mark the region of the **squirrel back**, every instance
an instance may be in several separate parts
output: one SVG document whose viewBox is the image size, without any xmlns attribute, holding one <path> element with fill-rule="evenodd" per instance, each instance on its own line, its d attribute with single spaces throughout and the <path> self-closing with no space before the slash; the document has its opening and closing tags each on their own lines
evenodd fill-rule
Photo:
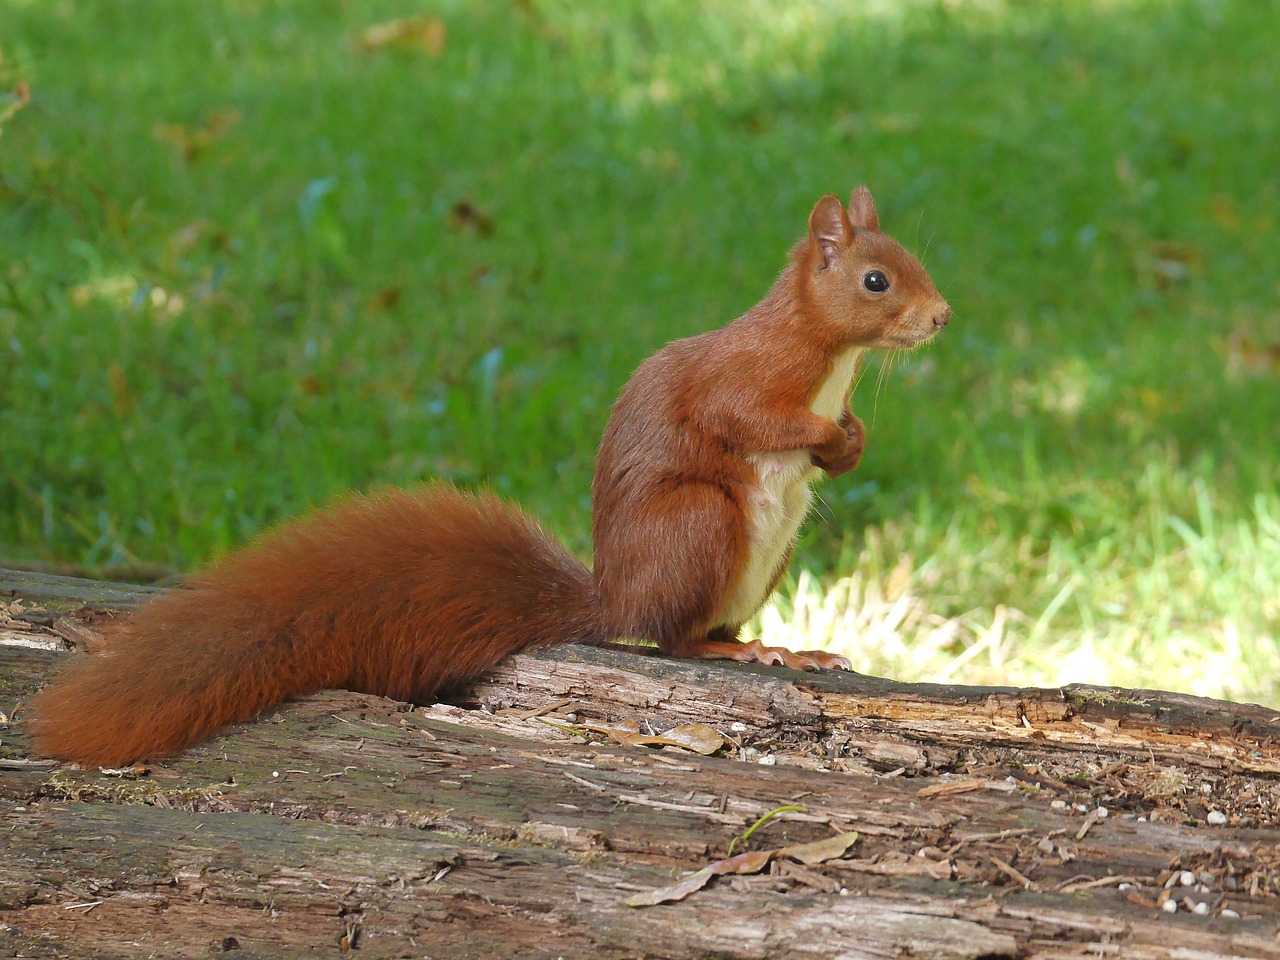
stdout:
<svg viewBox="0 0 1280 960">
<path fill-rule="evenodd" d="M 594 571 L 589 570 L 526 515 L 490 495 L 470 496 L 443 485 L 356 497 L 284 526 L 109 627 L 103 652 L 71 663 L 31 703 L 35 744 L 46 754 L 87 764 L 114 765 L 176 752 L 229 723 L 245 720 L 283 699 L 330 686 L 422 702 L 483 672 L 511 653 L 536 646 L 627 637 L 652 641 L 667 655 L 752 661 L 807 669 L 851 666 L 845 658 L 823 651 L 794 651 L 738 641 L 739 628 L 763 604 L 784 572 L 817 476 L 834 477 L 857 467 L 865 440 L 864 426 L 847 405 L 853 379 L 866 349 L 908 349 L 926 341 L 950 321 L 950 309 L 919 262 L 880 230 L 875 204 L 866 188 L 856 190 L 846 208 L 830 194 L 813 208 L 806 237 L 765 299 L 727 327 L 670 344 L 640 366 L 614 406 L 598 455 L 593 488 Z"/>
</svg>

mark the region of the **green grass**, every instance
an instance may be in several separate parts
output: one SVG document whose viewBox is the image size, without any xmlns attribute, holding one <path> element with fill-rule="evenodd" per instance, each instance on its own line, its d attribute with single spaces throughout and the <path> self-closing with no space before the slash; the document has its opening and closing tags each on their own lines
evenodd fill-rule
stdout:
<svg viewBox="0 0 1280 960">
<path fill-rule="evenodd" d="M 860 471 L 825 486 L 790 582 L 759 625 L 770 635 L 849 648 L 861 668 L 902 676 L 1009 682 L 1113 681 L 1280 703 L 1280 373 L 1277 292 L 1280 121 L 1273 103 L 1280 9 L 1265 0 L 1078 0 L 832 4 L 787 2 L 417 3 L 0 0 L 0 92 L 27 82 L 32 98 L 0 131 L 0 558 L 93 568 L 121 564 L 197 565 L 341 490 L 435 478 L 492 487 L 526 504 L 586 555 L 591 461 L 613 397 L 638 362 L 668 340 L 723 324 L 764 294 L 819 194 L 871 184 L 888 230 L 923 254 L 956 319 L 932 349 L 865 377 L 854 399 L 871 432 Z M 445 25 L 444 47 L 362 48 L 365 28 L 416 11 Z"/>
</svg>

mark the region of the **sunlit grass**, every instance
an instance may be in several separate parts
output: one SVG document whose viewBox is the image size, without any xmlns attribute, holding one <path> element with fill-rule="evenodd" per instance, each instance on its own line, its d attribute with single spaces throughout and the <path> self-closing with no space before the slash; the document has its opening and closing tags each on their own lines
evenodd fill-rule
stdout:
<svg viewBox="0 0 1280 960">
<path fill-rule="evenodd" d="M 1167 510 L 1156 487 L 1167 479 L 1155 465 L 1143 477 L 1149 504 L 1122 537 L 1083 545 L 1056 539 L 1046 551 L 1024 538 L 998 539 L 982 546 L 970 516 L 956 516 L 935 542 L 922 544 L 919 534 L 895 523 L 871 530 L 849 576 L 819 578 L 802 569 L 749 628 L 768 643 L 835 649 L 849 657 L 860 672 L 938 682 L 1050 686 L 1078 682 L 1185 691 L 1206 696 L 1276 703 L 1275 678 L 1280 675 L 1280 598 L 1275 579 L 1280 566 L 1280 506 L 1274 498 L 1256 497 L 1251 514 L 1221 525 L 1202 481 L 1191 481 L 1199 508 L 1193 524 Z M 999 592 L 1002 578 L 1018 585 L 1011 602 L 966 607 L 966 600 Z M 984 567 L 993 582 L 981 582 Z"/>
</svg>

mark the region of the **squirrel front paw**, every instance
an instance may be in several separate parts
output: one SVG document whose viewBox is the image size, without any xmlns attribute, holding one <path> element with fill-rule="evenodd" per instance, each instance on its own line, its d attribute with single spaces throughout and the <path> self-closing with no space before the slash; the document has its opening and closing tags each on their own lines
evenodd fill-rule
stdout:
<svg viewBox="0 0 1280 960">
<path fill-rule="evenodd" d="M 811 463 L 825 471 L 829 477 L 833 478 L 856 468 L 860 461 L 865 445 L 865 426 L 859 418 L 846 408 L 841 417 L 839 424 L 844 433 L 844 448 L 838 452 L 825 448 L 811 452 Z"/>
</svg>

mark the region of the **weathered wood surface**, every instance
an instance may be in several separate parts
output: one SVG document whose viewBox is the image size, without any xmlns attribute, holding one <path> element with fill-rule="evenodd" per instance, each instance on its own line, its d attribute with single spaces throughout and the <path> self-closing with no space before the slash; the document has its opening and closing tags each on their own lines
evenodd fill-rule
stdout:
<svg viewBox="0 0 1280 960">
<path fill-rule="evenodd" d="M 353 946 L 371 957 L 1280 957 L 1280 785 L 1280 716 L 1266 709 L 1159 693 L 1076 688 L 1049 691 L 904 685 L 873 678 L 674 662 L 633 652 L 568 648 L 513 659 L 449 703 L 419 709 L 360 693 L 322 692 L 281 707 L 163 764 L 117 773 L 31 765 L 20 703 L 67 654 L 25 646 L 0 647 L 0 711 L 14 718 L 0 733 L 0 955 L 31 956 L 317 956 Z M 732 839 L 779 806 L 799 806 L 759 828 L 745 848 L 774 848 L 856 829 L 860 839 L 843 857 L 812 866 L 779 859 L 761 875 L 720 878 L 681 902 L 636 910 L 624 900 L 725 856 Z M 21 590 L 46 608 L 0 606 L 0 634 L 56 647 L 90 638 L 98 611 L 80 609 L 88 585 L 53 580 Z M 573 735 L 586 721 L 635 722 L 655 732 L 696 721 L 732 739 L 716 756 L 619 744 L 603 734 Z"/>
<path fill-rule="evenodd" d="M 123 608 L 134 606 L 165 591 L 156 587 L 113 583 L 59 576 L 37 572 L 13 570 L 0 568 L 0 598 L 17 597 L 29 597 L 60 607 L 89 604 L 106 607 Z"/>
</svg>

